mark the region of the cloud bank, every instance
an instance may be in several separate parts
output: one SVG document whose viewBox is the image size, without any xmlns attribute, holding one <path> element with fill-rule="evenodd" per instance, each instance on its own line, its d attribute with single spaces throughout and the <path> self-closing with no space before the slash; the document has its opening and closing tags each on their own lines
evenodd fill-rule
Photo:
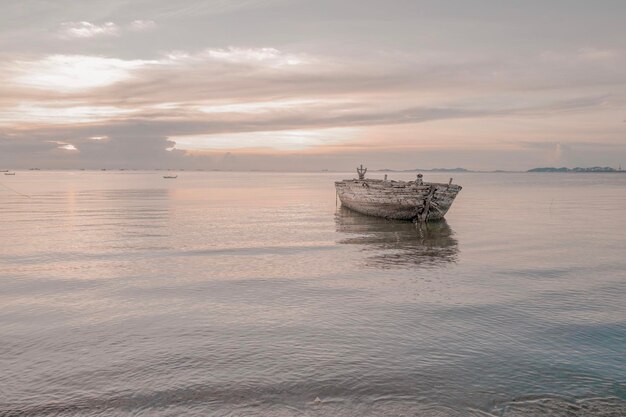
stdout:
<svg viewBox="0 0 626 417">
<path fill-rule="evenodd" d="M 164 2 L 131 2 L 117 0 L 85 6 L 51 8 L 26 20 L 25 27 L 0 26 L 19 41 L 19 48 L 4 51 L 0 65 L 0 165 L 15 167 L 180 167 L 238 169 L 341 169 L 361 161 L 380 168 L 463 166 L 476 169 L 524 169 L 554 161 L 567 165 L 617 165 L 626 157 L 624 113 L 626 98 L 626 64 L 625 29 L 614 15 L 593 6 L 569 7 L 570 20 L 559 23 L 536 20 L 537 13 L 558 16 L 558 8 L 529 4 L 515 17 L 495 2 L 481 2 L 477 8 L 448 6 L 426 1 L 394 8 L 382 8 L 374 2 L 351 9 L 331 2 L 312 5 L 288 2 L 236 2 L 226 8 L 190 1 L 177 10 Z M 42 4 L 27 0 L 24 7 L 38 10 Z M 580 34 L 579 20 L 588 24 L 587 36 Z M 19 17 L 20 9 L 8 7 L 7 14 Z M 55 36 L 38 28 L 58 28 Z"/>
</svg>

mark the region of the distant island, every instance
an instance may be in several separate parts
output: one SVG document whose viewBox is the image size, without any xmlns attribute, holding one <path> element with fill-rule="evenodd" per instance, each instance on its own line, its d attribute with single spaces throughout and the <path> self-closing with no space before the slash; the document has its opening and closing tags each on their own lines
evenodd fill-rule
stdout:
<svg viewBox="0 0 626 417">
<path fill-rule="evenodd" d="M 578 167 L 572 168 L 562 167 L 558 168 L 554 167 L 546 167 L 534 168 L 527 171 L 528 172 L 580 172 L 585 173 L 592 172 L 590 173 L 605 172 L 625 172 L 620 169 L 616 169 L 609 167 L 601 167 L 598 166 L 594 167 Z"/>
</svg>

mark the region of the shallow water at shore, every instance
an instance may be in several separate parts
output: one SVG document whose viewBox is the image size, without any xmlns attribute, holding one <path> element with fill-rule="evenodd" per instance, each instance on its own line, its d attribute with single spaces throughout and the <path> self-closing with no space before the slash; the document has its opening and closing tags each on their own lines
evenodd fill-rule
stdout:
<svg viewBox="0 0 626 417">
<path fill-rule="evenodd" d="M 354 415 L 485 416 L 607 416 L 626 416 L 626 257 L 626 174 L 452 174 L 462 190 L 444 222 L 418 226 L 363 216 L 336 206 L 333 181 L 353 174 L 180 172 L 176 180 L 162 179 L 163 172 L 19 171 L 0 185 L 0 240 L 0 416 Z M 425 180 L 447 181 L 449 174 L 426 173 Z M 393 179 L 411 179 L 413 174 L 390 174 Z"/>
</svg>

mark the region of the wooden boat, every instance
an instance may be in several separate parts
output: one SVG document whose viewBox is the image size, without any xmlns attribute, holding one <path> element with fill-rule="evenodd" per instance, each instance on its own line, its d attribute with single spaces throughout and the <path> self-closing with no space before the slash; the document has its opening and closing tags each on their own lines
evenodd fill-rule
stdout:
<svg viewBox="0 0 626 417">
<path fill-rule="evenodd" d="M 362 166 L 356 170 L 360 178 L 335 182 L 336 191 L 342 205 L 360 213 L 389 219 L 408 220 L 423 222 L 443 219 L 462 187 L 452 183 L 452 177 L 449 183 L 435 183 L 423 182 L 423 175 L 418 173 L 416 181 L 395 181 L 384 179 L 365 179 L 366 168 Z"/>
<path fill-rule="evenodd" d="M 11 176 L 15 175 L 15 172 L 4 172 L 4 175 L 11 175 Z"/>
<path fill-rule="evenodd" d="M 162 177 L 165 179 L 176 179 L 177 177 L 177 175 L 167 175 Z"/>
</svg>

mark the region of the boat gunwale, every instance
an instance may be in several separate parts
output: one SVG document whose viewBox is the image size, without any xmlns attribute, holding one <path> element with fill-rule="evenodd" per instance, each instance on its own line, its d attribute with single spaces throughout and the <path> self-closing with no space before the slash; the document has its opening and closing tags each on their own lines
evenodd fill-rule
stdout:
<svg viewBox="0 0 626 417">
<path fill-rule="evenodd" d="M 366 179 L 362 180 L 358 179 L 343 179 L 345 180 L 335 181 L 335 185 L 346 183 L 377 183 L 393 185 L 410 186 L 422 186 L 426 187 L 431 186 L 438 186 L 450 188 L 455 187 L 462 189 L 461 185 L 451 183 L 447 183 L 425 182 L 419 183 L 416 181 L 396 181 L 392 180 L 372 179 Z"/>
</svg>

